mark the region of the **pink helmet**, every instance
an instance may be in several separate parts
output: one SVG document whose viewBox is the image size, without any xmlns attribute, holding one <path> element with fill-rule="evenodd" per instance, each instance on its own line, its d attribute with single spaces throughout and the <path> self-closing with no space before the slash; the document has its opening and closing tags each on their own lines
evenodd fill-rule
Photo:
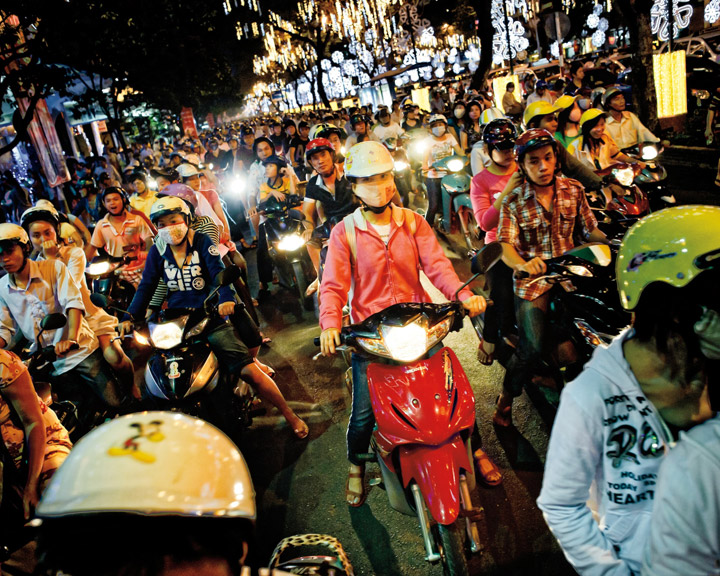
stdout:
<svg viewBox="0 0 720 576">
<path fill-rule="evenodd" d="M 164 187 L 157 197 L 166 196 L 172 196 L 180 198 L 190 205 L 195 210 L 198 208 L 198 200 L 196 194 L 192 188 L 184 184 L 174 183 Z"/>
</svg>

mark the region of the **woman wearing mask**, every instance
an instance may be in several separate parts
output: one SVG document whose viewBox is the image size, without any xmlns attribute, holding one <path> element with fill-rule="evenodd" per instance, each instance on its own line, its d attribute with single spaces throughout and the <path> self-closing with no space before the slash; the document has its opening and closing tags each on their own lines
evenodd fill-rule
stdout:
<svg viewBox="0 0 720 576">
<path fill-rule="evenodd" d="M 452 117 L 448 119 L 448 130 L 455 138 L 459 142 L 462 140 L 460 135 L 465 125 L 466 115 L 466 104 L 462 101 L 458 101 L 454 103 Z"/>
<path fill-rule="evenodd" d="M 554 107 L 558 109 L 557 124 L 557 130 L 554 135 L 556 139 L 566 150 L 576 140 L 581 136 L 579 124 L 582 114 L 582 110 L 578 104 L 579 96 L 564 95 L 555 100 Z"/>
<path fill-rule="evenodd" d="M 461 149 L 467 152 L 478 142 L 482 141 L 482 127 L 480 121 L 480 117 L 484 107 L 476 100 L 468 102 L 466 109 L 467 118 L 464 126 L 461 131 L 460 138 Z"/>
<path fill-rule="evenodd" d="M 443 114 L 434 114 L 429 119 L 429 125 L 431 132 L 423 161 L 422 172 L 426 174 L 425 182 L 427 191 L 428 205 L 426 219 L 430 226 L 434 226 L 435 217 L 441 205 L 441 180 L 444 175 L 443 171 L 439 171 L 432 167 L 434 163 L 454 153 L 462 156 L 464 155 L 456 140 L 447 130 L 447 120 Z"/>
</svg>

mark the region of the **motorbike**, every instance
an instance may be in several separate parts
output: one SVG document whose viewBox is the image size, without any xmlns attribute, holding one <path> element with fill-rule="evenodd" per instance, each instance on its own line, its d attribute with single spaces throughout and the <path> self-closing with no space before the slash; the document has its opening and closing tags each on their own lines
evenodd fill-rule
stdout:
<svg viewBox="0 0 720 576">
<path fill-rule="evenodd" d="M 470 494 L 476 483 L 472 454 L 471 438 L 475 423 L 475 398 L 467 377 L 454 352 L 448 347 L 440 347 L 442 340 L 449 332 L 461 329 L 466 310 L 456 299 L 448 303 L 397 303 L 357 323 L 342 328 L 340 350 L 351 348 L 359 353 L 382 360 L 370 364 L 367 373 L 372 407 L 377 423 L 371 442 L 371 453 L 356 455 L 362 461 L 377 461 L 391 507 L 400 512 L 418 518 L 422 532 L 426 561 L 441 564 L 445 575 L 468 575 L 464 539 L 468 541 L 470 552 L 478 552 L 481 547 L 475 521 L 480 511 L 472 505 Z M 502 254 L 498 243 L 475 255 L 472 269 L 474 276 L 462 286 L 467 285 L 497 262 Z"/>
<path fill-rule="evenodd" d="M 641 188 L 648 196 L 651 210 L 655 211 L 676 205 L 677 201 L 667 186 L 667 170 L 660 164 L 659 160 L 664 150 L 660 143 L 644 142 L 624 150 L 626 154 L 645 163 L 646 167 L 638 171 L 634 179 L 635 184 Z"/>
<path fill-rule="evenodd" d="M 95 260 L 87 266 L 85 272 L 89 288 L 92 293 L 100 294 L 106 297 L 112 310 L 117 308 L 123 310 L 128 308 L 135 294 L 135 287 L 129 282 L 120 277 L 122 267 L 136 260 L 134 257 L 106 257 Z"/>
<path fill-rule="evenodd" d="M 292 574 L 302 574 L 312 576 L 354 576 L 353 568 L 339 540 L 332 536 L 321 534 L 302 534 L 288 537 L 279 542 L 272 554 L 268 567 L 270 571 L 277 570 Z M 311 549 L 316 553 L 287 558 L 289 551 L 300 548 Z M 325 552 L 320 555 L 316 552 Z"/>
<path fill-rule="evenodd" d="M 134 341 L 142 346 L 149 346 L 153 349 L 144 373 L 146 399 L 157 405 L 157 409 L 179 410 L 190 415 L 197 416 L 212 422 L 232 437 L 251 425 L 255 398 L 250 386 L 236 375 L 231 374 L 221 368 L 207 341 L 206 329 L 211 319 L 217 318 L 217 305 L 212 303 L 221 286 L 229 286 L 239 278 L 240 270 L 232 266 L 221 271 L 215 281 L 215 286 L 206 299 L 202 308 L 195 310 L 178 309 L 162 311 L 156 319 L 148 321 L 146 330 L 136 325 L 133 334 Z M 231 386 L 236 389 L 231 406 L 224 405 L 218 395 L 213 393 L 224 378 L 224 385 Z"/>
<path fill-rule="evenodd" d="M 312 311 L 314 307 L 313 298 L 306 296 L 307 287 L 315 279 L 316 275 L 312 262 L 305 246 L 306 242 L 303 236 L 305 216 L 299 210 L 293 209 L 302 205 L 303 197 L 291 194 L 286 196 L 285 200 L 281 202 L 272 197 L 258 205 L 258 212 L 266 216 L 267 220 L 261 224 L 264 228 L 267 239 L 269 254 L 278 275 L 278 280 L 283 287 L 296 293 L 305 310 Z"/>
<path fill-rule="evenodd" d="M 446 234 L 452 231 L 453 217 L 457 216 L 468 250 L 475 250 L 482 245 L 481 236 L 482 232 L 475 219 L 469 192 L 470 192 L 471 176 L 465 171 L 470 158 L 456 155 L 451 155 L 436 162 L 431 166 L 436 170 L 448 173 L 441 180 L 443 213 L 442 226 Z"/>
</svg>

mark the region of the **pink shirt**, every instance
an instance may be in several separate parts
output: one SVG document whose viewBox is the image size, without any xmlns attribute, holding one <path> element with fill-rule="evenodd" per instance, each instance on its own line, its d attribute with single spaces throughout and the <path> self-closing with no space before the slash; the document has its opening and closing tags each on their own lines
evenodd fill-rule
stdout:
<svg viewBox="0 0 720 576">
<path fill-rule="evenodd" d="M 320 325 L 323 330 L 329 328 L 341 329 L 342 309 L 347 301 L 352 287 L 351 317 L 353 322 L 359 322 L 395 303 L 432 301 L 420 283 L 420 269 L 424 272 L 433 284 L 449 299 L 454 298 L 455 291 L 462 285 L 451 263 L 444 254 L 432 230 L 424 219 L 418 214 L 393 206 L 393 216 L 387 246 L 373 226 L 368 226 L 359 207 L 353 214 L 355 224 L 357 261 L 353 267 L 344 221 L 337 224 L 331 233 L 321 288 L 320 307 Z M 407 213 L 416 219 L 416 229 L 414 237 L 403 223 Z M 469 289 L 464 289 L 458 297 L 463 300 L 473 296 Z"/>
<path fill-rule="evenodd" d="M 505 175 L 500 176 L 493 174 L 486 169 L 474 176 L 471 182 L 470 197 L 476 221 L 481 228 L 486 232 L 485 243 L 493 242 L 497 240 L 497 229 L 500 213 L 493 206 L 497 198 L 501 193 L 515 170 Z"/>
<path fill-rule="evenodd" d="M 144 219 L 137 215 L 129 213 L 124 221 L 116 228 L 107 215 L 98 222 L 91 238 L 91 245 L 97 248 L 105 248 L 109 255 L 115 257 L 122 257 L 127 253 L 138 249 L 144 252 L 145 248 L 145 240 L 153 236 L 152 231 Z"/>
</svg>

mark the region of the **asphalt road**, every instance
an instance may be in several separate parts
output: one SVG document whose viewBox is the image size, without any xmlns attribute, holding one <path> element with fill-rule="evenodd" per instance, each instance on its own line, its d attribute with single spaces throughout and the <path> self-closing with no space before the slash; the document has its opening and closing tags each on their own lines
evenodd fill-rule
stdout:
<svg viewBox="0 0 720 576">
<path fill-rule="evenodd" d="M 259 504 L 258 532 L 261 557 L 267 557 L 281 537 L 296 533 L 321 532 L 337 536 L 345 547 L 358 575 L 422 575 L 442 574 L 442 567 L 425 563 L 422 539 L 417 520 L 391 509 L 382 488 L 372 487 L 366 505 L 356 510 L 345 505 L 344 489 L 347 467 L 344 436 L 349 414 L 350 399 L 342 377 L 346 366 L 341 358 L 312 360 L 317 351 L 311 340 L 320 333 L 314 313 L 301 311 L 298 302 L 289 294 L 279 289 L 260 308 L 267 334 L 274 340 L 260 355 L 278 371 L 276 379 L 286 397 L 295 402 L 300 413 L 309 417 L 310 437 L 305 441 L 295 440 L 288 426 L 272 415 L 258 419 L 239 443 L 251 469 Z M 476 421 L 485 448 L 504 473 L 504 484 L 493 489 L 478 486 L 472 495 L 474 504 L 485 509 L 478 526 L 484 550 L 470 560 L 471 574 L 573 574 L 534 504 L 541 487 L 543 466 L 550 426 L 525 394 L 515 403 L 514 418 L 516 427 L 498 433 L 491 424 L 494 401 L 501 388 L 503 369 L 498 364 L 486 368 L 476 361 L 477 338 L 467 319 L 463 331 L 449 335 L 445 341 L 458 355 L 476 394 Z M 443 243 L 461 278 L 469 278 L 469 266 L 454 236 L 449 245 L 457 247 L 457 253 Z M 368 467 L 368 477 L 380 476 L 376 464 Z M 442 298 L 436 291 L 432 297 Z"/>
</svg>

